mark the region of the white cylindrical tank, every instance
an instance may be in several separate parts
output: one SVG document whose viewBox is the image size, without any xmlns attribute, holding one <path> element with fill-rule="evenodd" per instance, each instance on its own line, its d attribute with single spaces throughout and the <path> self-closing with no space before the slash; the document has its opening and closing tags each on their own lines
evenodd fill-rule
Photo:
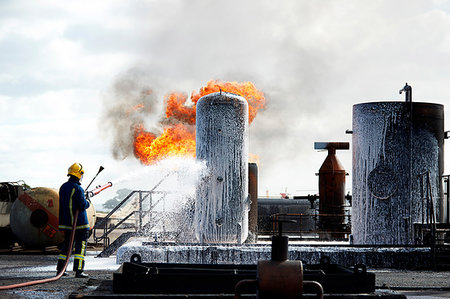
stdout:
<svg viewBox="0 0 450 299">
<path fill-rule="evenodd" d="M 197 188 L 195 211 L 195 229 L 198 240 L 202 243 L 241 243 L 245 241 L 248 235 L 248 214 L 250 202 L 248 194 L 248 103 L 243 97 L 229 93 L 221 92 L 207 95 L 199 100 L 196 107 L 196 154 L 198 160 L 206 161 L 208 175 Z"/>
<path fill-rule="evenodd" d="M 415 234 L 418 227 L 434 219 L 438 222 L 446 219 L 446 205 L 441 199 L 441 177 L 443 170 L 444 114 L 442 105 L 416 102 L 373 102 L 353 105 L 353 180 L 352 235 L 355 244 L 372 244 L 407 245 L 415 244 L 419 238 Z"/>
</svg>

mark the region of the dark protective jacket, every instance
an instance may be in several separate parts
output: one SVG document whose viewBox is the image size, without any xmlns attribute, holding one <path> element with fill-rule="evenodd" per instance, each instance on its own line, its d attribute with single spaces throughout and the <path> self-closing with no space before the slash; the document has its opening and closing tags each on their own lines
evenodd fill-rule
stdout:
<svg viewBox="0 0 450 299">
<path fill-rule="evenodd" d="M 86 200 L 84 191 L 80 184 L 79 179 L 73 176 L 70 176 L 69 180 L 60 187 L 59 194 L 59 230 L 71 230 L 73 223 L 75 214 L 77 209 L 79 210 L 79 214 L 77 220 L 77 224 L 76 229 L 89 229 L 89 224 L 87 216 L 86 210 L 90 205 L 89 201 Z"/>
</svg>

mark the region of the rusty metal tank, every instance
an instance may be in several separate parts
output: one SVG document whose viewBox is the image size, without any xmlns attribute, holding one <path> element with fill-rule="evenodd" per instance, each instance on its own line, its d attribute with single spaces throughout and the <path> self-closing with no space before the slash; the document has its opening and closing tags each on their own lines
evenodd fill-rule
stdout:
<svg viewBox="0 0 450 299">
<path fill-rule="evenodd" d="M 324 149 L 328 150 L 328 154 L 319 170 L 319 204 L 320 224 L 321 238 L 330 239 L 343 239 L 346 237 L 344 232 L 345 230 L 345 191 L 346 171 L 336 156 L 336 150 L 349 150 L 349 142 L 315 142 L 314 147 L 316 149 Z"/>
<path fill-rule="evenodd" d="M 426 215 L 432 213 L 437 221 L 448 217 L 442 213 L 445 203 L 441 202 L 441 176 L 443 171 L 444 116 L 442 104 L 410 102 L 372 102 L 353 105 L 353 187 L 352 233 L 354 244 L 380 244 L 407 245 L 415 243 L 414 228 L 415 224 L 424 223 Z M 423 180 L 426 176 L 430 180 Z"/>
<path fill-rule="evenodd" d="M 258 226 L 258 168 L 256 163 L 248 163 L 249 183 L 249 191 L 251 203 L 249 213 L 249 237 L 247 241 L 253 242 L 257 242 Z"/>
<path fill-rule="evenodd" d="M 40 248 L 57 245 L 63 241 L 63 234 L 58 230 L 59 218 L 59 196 L 57 191 L 51 188 L 37 187 L 26 191 L 15 201 L 11 209 L 11 228 L 13 233 L 20 242 L 22 244 L 28 247 L 36 248 Z M 90 227 L 92 228 L 95 223 L 95 208 L 91 205 L 87 211 Z"/>
<path fill-rule="evenodd" d="M 229 93 L 221 92 L 207 95 L 199 99 L 196 108 L 196 154 L 198 160 L 205 161 L 208 169 L 208 174 L 197 189 L 194 221 L 195 225 L 196 236 L 201 243 L 243 243 L 248 237 L 248 214 L 250 206 L 250 200 L 248 194 L 248 104 L 244 97 Z"/>
</svg>

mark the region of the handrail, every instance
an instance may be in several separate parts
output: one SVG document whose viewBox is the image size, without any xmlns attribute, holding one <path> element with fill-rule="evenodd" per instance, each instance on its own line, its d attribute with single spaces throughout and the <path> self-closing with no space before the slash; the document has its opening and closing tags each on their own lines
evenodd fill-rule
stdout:
<svg viewBox="0 0 450 299">
<path fill-rule="evenodd" d="M 141 191 L 135 191 L 137 190 L 130 192 L 131 193 L 127 196 L 113 209 L 101 220 L 94 225 L 93 231 L 93 235 L 95 242 L 97 242 L 107 238 L 107 236 L 111 231 L 107 232 L 107 225 L 108 221 L 114 213 L 124 205 L 132 196 Z M 96 229 L 98 229 L 99 228 L 103 228 L 104 232 L 102 236 L 97 237 L 96 234 Z"/>
<path fill-rule="evenodd" d="M 126 197 L 114 208 L 100 221 L 95 224 L 94 229 L 96 228 L 100 228 L 102 224 L 114 214 L 118 209 L 122 207 L 122 205 L 126 202 L 136 193 L 141 192 L 141 191 L 134 190 Z"/>
<path fill-rule="evenodd" d="M 164 196 L 162 197 L 155 203 L 150 207 L 148 211 L 141 211 L 142 214 L 139 216 L 142 218 L 146 217 L 148 214 L 152 212 L 153 208 L 157 206 L 161 201 L 165 199 L 165 195 L 170 192 L 164 192 Z M 157 193 L 161 193 L 163 192 L 159 192 Z"/>
<path fill-rule="evenodd" d="M 156 191 L 156 188 L 160 186 L 163 181 L 170 175 L 175 172 L 171 171 L 166 174 L 150 191 L 135 190 L 131 192 L 114 208 L 101 220 L 94 225 L 93 232 L 93 236 L 95 243 L 103 240 L 104 246 L 104 250 L 109 244 L 109 239 L 108 235 L 116 229 L 132 216 L 138 212 L 140 219 L 151 211 L 158 205 L 168 192 L 166 191 Z M 139 194 L 139 211 L 133 211 L 122 219 L 116 224 L 108 229 L 108 222 L 112 216 L 118 210 L 134 196 L 137 194 Z M 155 203 L 151 203 L 149 211 L 142 212 L 142 202 L 146 200 L 147 198 L 151 198 L 151 194 L 163 194 L 164 196 Z M 103 234 L 100 236 L 96 236 L 96 229 L 100 229 L 98 228 L 103 228 Z M 136 231 L 142 229 L 142 224 L 140 221 L 139 227 L 135 227 Z"/>
<path fill-rule="evenodd" d="M 348 223 L 342 223 L 348 227 L 348 225 L 351 221 L 351 215 L 346 212 L 343 214 L 309 213 L 306 214 L 302 213 L 275 213 L 270 216 L 276 218 L 281 217 L 285 217 L 289 219 L 295 219 L 299 221 L 298 224 L 299 229 L 291 230 L 285 228 L 282 230 L 286 233 L 298 233 L 300 238 L 304 235 L 317 234 L 322 232 L 318 227 L 318 222 L 317 218 L 321 217 L 328 218 L 333 218 L 338 217 L 347 218 Z M 314 229 L 302 230 L 303 224 L 305 217 L 307 221 L 309 219 L 314 222 Z M 266 233 L 273 233 L 278 231 L 277 223 L 275 221 L 272 225 L 271 230 L 261 231 L 259 232 Z M 333 231 L 333 233 L 338 233 L 347 234 L 351 233 L 349 229 Z"/>
<path fill-rule="evenodd" d="M 124 222 L 129 219 L 132 215 L 136 213 L 136 211 L 134 211 L 132 212 L 126 216 L 115 225 L 109 228 L 109 230 L 107 230 L 106 235 L 108 235 L 114 230 L 118 227 Z M 99 241 L 101 240 L 105 237 L 101 236 L 96 240 Z"/>
<path fill-rule="evenodd" d="M 134 190 L 123 200 L 109 213 L 100 221 L 95 224 L 94 229 L 94 241 L 97 242 L 104 240 L 104 247 L 109 246 L 108 235 L 117 228 L 121 225 L 132 216 L 140 211 L 133 211 L 122 219 L 114 226 L 108 228 L 107 224 L 113 214 L 129 200 L 132 196 L 136 194 L 140 194 L 145 193 L 140 199 L 140 205 L 153 193 L 159 194 L 163 193 L 163 194 L 168 192 L 156 191 L 150 191 Z M 96 229 L 101 229 L 99 228 L 103 228 L 103 234 L 100 236 L 96 236 Z M 160 201 L 160 200 L 150 206 L 149 210 L 152 210 Z M 145 212 L 144 216 L 145 215 L 149 212 Z"/>
</svg>

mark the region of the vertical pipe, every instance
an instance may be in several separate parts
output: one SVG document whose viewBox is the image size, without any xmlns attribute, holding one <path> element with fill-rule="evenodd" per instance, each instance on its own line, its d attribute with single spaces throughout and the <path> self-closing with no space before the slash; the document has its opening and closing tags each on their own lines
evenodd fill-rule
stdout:
<svg viewBox="0 0 450 299">
<path fill-rule="evenodd" d="M 249 177 L 249 191 L 251 203 L 250 207 L 249 216 L 249 238 L 251 242 L 256 242 L 257 240 L 258 228 L 257 223 L 258 225 L 258 168 L 256 163 L 248 163 Z"/>
</svg>

